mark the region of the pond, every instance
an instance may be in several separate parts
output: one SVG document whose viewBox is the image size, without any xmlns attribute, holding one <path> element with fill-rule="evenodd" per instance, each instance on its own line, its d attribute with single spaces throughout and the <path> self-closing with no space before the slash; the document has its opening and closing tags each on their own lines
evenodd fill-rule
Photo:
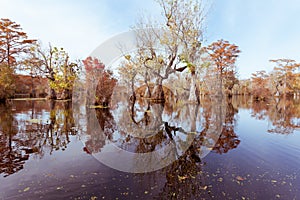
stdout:
<svg viewBox="0 0 300 200">
<path fill-rule="evenodd" d="M 267 102 L 256 102 L 247 97 L 234 97 L 230 99 L 216 100 L 202 97 L 200 105 L 177 102 L 173 104 L 157 104 L 149 102 L 145 99 L 134 102 L 123 100 L 113 102 L 109 109 L 87 107 L 69 102 L 31 101 L 14 101 L 0 105 L 0 199 L 160 199 L 300 199 L 300 99 L 277 99 Z"/>
</svg>

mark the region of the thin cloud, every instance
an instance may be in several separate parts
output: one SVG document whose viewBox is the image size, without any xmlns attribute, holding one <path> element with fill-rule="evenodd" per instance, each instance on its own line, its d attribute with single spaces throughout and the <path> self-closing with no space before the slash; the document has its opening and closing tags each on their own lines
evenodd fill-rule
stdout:
<svg viewBox="0 0 300 200">
<path fill-rule="evenodd" d="M 0 0 L 1 7 L 0 8 L 1 17 L 9 18 L 20 24 L 23 29 L 32 38 L 38 38 L 46 45 L 49 41 L 54 45 L 64 47 L 73 56 L 77 58 L 83 58 L 87 56 L 102 42 L 119 33 L 129 30 L 131 26 L 135 24 L 140 14 L 159 16 L 161 11 L 158 5 L 155 1 L 149 0 L 142 1 L 138 0 L 103 0 L 99 1 L 91 0 L 84 1 L 58 0 L 46 1 L 26 0 L 28 1 L 6 0 Z M 300 1 L 296 0 L 287 0 L 283 1 L 271 0 L 215 0 L 208 16 L 207 29 L 206 34 L 207 44 L 222 38 L 239 45 L 242 52 L 237 63 L 242 78 L 250 77 L 252 72 L 263 69 L 269 71 L 273 68 L 268 61 L 269 59 L 285 57 L 295 59 L 300 62 L 298 46 L 300 43 L 300 28 L 298 20 L 300 17 Z"/>
</svg>

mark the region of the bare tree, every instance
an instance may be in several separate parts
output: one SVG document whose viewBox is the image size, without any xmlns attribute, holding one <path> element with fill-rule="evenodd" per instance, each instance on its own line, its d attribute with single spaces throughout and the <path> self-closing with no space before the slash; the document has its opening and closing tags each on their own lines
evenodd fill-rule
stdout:
<svg viewBox="0 0 300 200">
<path fill-rule="evenodd" d="M 136 29 L 138 54 L 140 65 L 155 77 L 155 85 L 151 97 L 155 100 L 164 101 L 164 94 L 162 85 L 164 80 L 168 79 L 171 74 L 184 71 L 186 68 L 190 69 L 191 75 L 193 78 L 191 82 L 191 92 L 196 94 L 194 95 L 190 95 L 190 100 L 195 100 L 197 89 L 195 82 L 196 78 L 196 67 L 199 66 L 199 57 L 201 53 L 201 42 L 203 39 L 203 31 L 205 15 L 204 3 L 200 0 L 192 1 L 184 0 L 168 1 L 158 0 L 163 12 L 162 13 L 164 21 L 162 25 L 145 18 L 142 18 L 135 26 Z"/>
</svg>

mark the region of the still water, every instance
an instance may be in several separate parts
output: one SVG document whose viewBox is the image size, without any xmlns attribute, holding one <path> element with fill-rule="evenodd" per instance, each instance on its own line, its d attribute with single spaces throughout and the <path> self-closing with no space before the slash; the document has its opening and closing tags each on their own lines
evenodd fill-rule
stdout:
<svg viewBox="0 0 300 200">
<path fill-rule="evenodd" d="M 186 104 L 179 102 L 173 105 L 155 104 L 145 101 L 115 103 L 110 109 L 98 109 L 82 107 L 76 108 L 70 102 L 30 101 L 13 101 L 6 105 L 0 104 L 0 199 L 144 199 L 300 199 L 300 100 L 273 100 L 269 102 L 254 102 L 247 98 L 240 97 L 216 102 L 210 99 L 202 99 L 200 105 Z M 109 151 L 112 146 L 117 150 Z M 121 154 L 120 150 L 128 153 Z M 150 157 L 139 156 L 150 155 Z"/>
</svg>

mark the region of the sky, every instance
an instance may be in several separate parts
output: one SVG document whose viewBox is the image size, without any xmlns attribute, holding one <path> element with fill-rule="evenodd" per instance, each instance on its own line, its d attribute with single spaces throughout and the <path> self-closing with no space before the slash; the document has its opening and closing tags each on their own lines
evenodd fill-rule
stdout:
<svg viewBox="0 0 300 200">
<path fill-rule="evenodd" d="M 95 48 L 112 37 L 120 33 L 128 31 L 136 23 L 138 18 L 142 15 L 150 15 L 159 18 L 161 11 L 157 3 L 153 0 L 63 0 L 0 0 L 0 18 L 8 18 L 20 25 L 30 38 L 34 39 L 38 39 L 46 46 L 49 42 L 54 46 L 63 47 L 68 51 L 70 55 L 77 59 L 83 59 L 90 55 Z M 206 21 L 206 26 L 204 38 L 204 45 L 207 45 L 219 39 L 224 39 L 239 46 L 241 52 L 236 64 L 237 65 L 240 78 L 249 78 L 254 71 L 262 70 L 271 71 L 274 66 L 269 61 L 270 59 L 285 58 L 293 59 L 300 62 L 300 0 L 207 0 L 210 4 Z"/>
</svg>

